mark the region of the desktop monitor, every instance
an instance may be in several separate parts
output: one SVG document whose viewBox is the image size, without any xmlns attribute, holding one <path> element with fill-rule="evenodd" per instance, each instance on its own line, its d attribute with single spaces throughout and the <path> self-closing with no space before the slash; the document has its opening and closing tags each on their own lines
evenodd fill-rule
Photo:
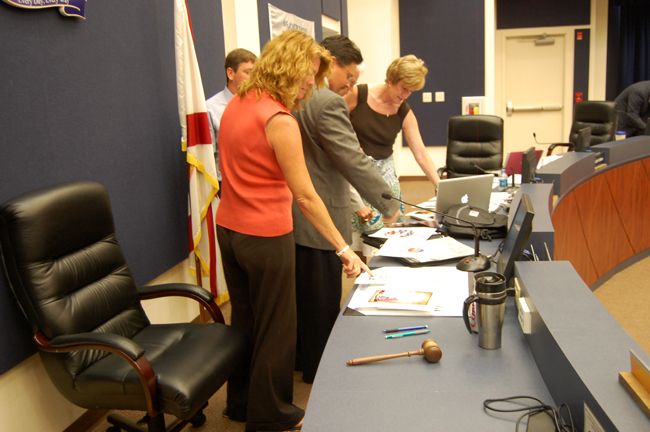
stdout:
<svg viewBox="0 0 650 432">
<path fill-rule="evenodd" d="M 519 260 L 523 253 L 532 232 L 534 212 L 531 200 L 528 194 L 522 194 L 521 199 L 513 218 L 502 246 L 502 249 L 497 262 L 497 272 L 503 275 L 506 279 L 508 286 L 512 285 L 515 261 Z"/>
<path fill-rule="evenodd" d="M 521 166 L 522 166 L 521 173 L 521 183 L 526 184 L 534 182 L 537 160 L 536 151 L 534 146 L 523 152 Z"/>
<path fill-rule="evenodd" d="M 591 127 L 586 127 L 578 130 L 578 136 L 575 148 L 575 152 L 585 152 L 590 145 L 591 139 Z"/>
</svg>

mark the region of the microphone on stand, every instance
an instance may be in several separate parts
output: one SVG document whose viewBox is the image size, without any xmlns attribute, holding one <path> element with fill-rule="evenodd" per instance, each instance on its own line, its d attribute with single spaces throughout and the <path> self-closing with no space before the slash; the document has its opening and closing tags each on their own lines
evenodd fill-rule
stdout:
<svg viewBox="0 0 650 432">
<path fill-rule="evenodd" d="M 471 166 L 474 168 L 478 169 L 480 171 L 485 174 L 492 174 L 496 177 L 498 175 L 494 173 L 486 170 L 482 168 L 475 163 L 471 161 Z M 514 190 L 515 186 L 515 179 L 514 177 L 515 173 L 514 168 L 513 168 L 509 166 L 504 166 L 503 169 L 510 169 L 512 172 L 512 187 Z"/>
<path fill-rule="evenodd" d="M 456 266 L 458 270 L 469 272 L 475 272 L 487 270 L 491 267 L 491 263 L 489 259 L 483 255 L 480 254 L 479 245 L 479 240 L 480 236 L 478 228 L 475 224 L 466 220 L 462 219 L 427 208 L 409 203 L 394 197 L 388 193 L 383 193 L 382 196 L 385 199 L 391 199 L 396 200 L 404 204 L 450 218 L 470 225 L 475 230 L 474 239 L 474 256 L 462 259 Z"/>
</svg>

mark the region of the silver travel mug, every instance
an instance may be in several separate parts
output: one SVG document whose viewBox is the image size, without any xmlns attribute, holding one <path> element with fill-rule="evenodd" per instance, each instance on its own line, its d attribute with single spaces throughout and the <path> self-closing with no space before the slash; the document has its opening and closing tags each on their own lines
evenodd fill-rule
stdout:
<svg viewBox="0 0 650 432">
<path fill-rule="evenodd" d="M 501 336 L 503 323 L 504 319 L 507 296 L 505 277 L 499 273 L 489 272 L 480 272 L 475 275 L 475 294 L 469 297 L 465 301 L 463 318 L 467 327 L 469 332 L 472 333 L 468 316 L 469 308 L 472 303 L 476 303 L 476 319 L 478 326 L 478 332 L 479 336 L 478 343 L 479 347 L 486 349 L 497 349 L 501 347 Z"/>
</svg>

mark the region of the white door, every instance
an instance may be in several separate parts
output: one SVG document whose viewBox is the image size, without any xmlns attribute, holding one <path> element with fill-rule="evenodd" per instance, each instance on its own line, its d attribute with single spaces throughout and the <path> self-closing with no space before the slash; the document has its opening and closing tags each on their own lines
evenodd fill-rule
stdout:
<svg viewBox="0 0 650 432">
<path fill-rule="evenodd" d="M 571 124 L 573 104 L 571 98 L 573 83 L 573 50 L 572 29 L 562 30 L 550 29 L 544 40 L 540 40 L 545 29 L 517 29 L 497 32 L 497 57 L 495 97 L 496 101 L 495 112 L 504 119 L 505 126 L 504 137 L 505 151 L 523 151 L 532 146 L 545 150 L 551 142 L 567 142 Z M 536 145 L 534 133 L 538 142 L 544 144 Z"/>
</svg>

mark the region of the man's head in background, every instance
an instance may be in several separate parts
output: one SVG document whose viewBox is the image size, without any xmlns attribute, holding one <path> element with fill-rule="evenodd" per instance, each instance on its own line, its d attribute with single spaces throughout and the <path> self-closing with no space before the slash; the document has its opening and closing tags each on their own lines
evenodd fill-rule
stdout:
<svg viewBox="0 0 650 432">
<path fill-rule="evenodd" d="M 335 35 L 324 39 L 320 44 L 329 51 L 334 61 L 329 79 L 329 88 L 333 91 L 341 96 L 345 96 L 356 83 L 359 78 L 362 68 L 360 67 L 363 63 L 363 58 L 358 46 L 347 37 L 343 35 Z"/>
<path fill-rule="evenodd" d="M 257 58 L 255 54 L 243 48 L 238 48 L 231 51 L 227 56 L 225 62 L 225 69 L 227 80 L 227 86 L 231 93 L 236 94 L 238 85 L 250 78 L 250 71 L 251 71 Z"/>
</svg>

